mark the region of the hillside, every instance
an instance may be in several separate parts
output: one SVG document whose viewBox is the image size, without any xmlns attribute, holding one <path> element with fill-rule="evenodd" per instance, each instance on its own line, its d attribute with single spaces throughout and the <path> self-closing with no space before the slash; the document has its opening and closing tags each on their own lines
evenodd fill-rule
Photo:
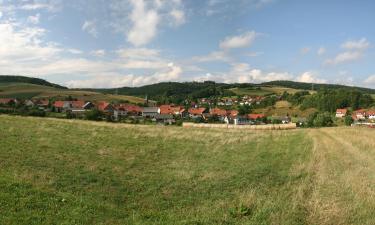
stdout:
<svg viewBox="0 0 375 225">
<path fill-rule="evenodd" d="M 9 82 L 3 83 L 0 82 L 0 98 L 9 98 L 32 99 L 30 98 L 39 99 L 50 99 L 48 98 L 64 99 L 70 97 L 88 101 L 128 101 L 134 103 L 142 103 L 145 101 L 141 98 L 131 96 L 117 95 L 106 94 L 90 91 L 81 91 L 66 89 L 57 88 L 49 86 L 32 84 L 28 83 L 7 83 Z"/>
<path fill-rule="evenodd" d="M 122 125 L 105 123 L 0 116 L 0 216 L 2 224 L 195 224 L 375 224 L 373 210 L 375 206 L 375 155 L 374 130 L 363 128 L 334 128 L 286 131 L 249 131 L 245 130 L 191 129 L 172 127 Z"/>
<path fill-rule="evenodd" d="M 352 90 L 356 90 L 369 94 L 375 94 L 375 89 L 366 88 L 362 87 L 348 86 L 344 85 L 332 84 L 309 83 L 298 82 L 292 81 L 270 81 L 272 82 L 267 82 L 260 84 L 266 86 L 270 85 L 274 86 L 278 86 L 295 89 L 304 90 L 312 90 L 316 91 L 324 89 L 329 89 L 333 90 L 338 89 Z"/>
<path fill-rule="evenodd" d="M 57 84 L 54 84 L 42 79 L 29 77 L 21 76 L 4 75 L 0 75 L 0 83 L 22 83 L 39 85 L 44 86 L 57 88 L 62 89 L 68 89 L 65 87 L 61 86 Z"/>
<path fill-rule="evenodd" d="M 217 83 L 209 81 L 204 82 L 185 82 L 181 83 L 177 82 L 166 82 L 137 87 L 127 87 L 112 89 L 82 89 L 84 90 L 115 94 L 113 93 L 143 97 L 147 96 L 151 99 L 153 99 L 159 102 L 170 102 L 179 104 L 186 99 L 208 98 L 216 96 L 219 97 L 228 97 L 240 95 L 260 95 L 262 96 L 276 94 L 282 95 L 285 92 L 292 94 L 301 91 L 308 91 L 312 94 L 319 90 L 325 89 L 336 90 L 357 90 L 369 94 L 375 94 L 375 90 L 373 89 L 358 87 L 354 87 L 331 84 L 318 84 L 304 83 L 289 81 L 275 81 L 258 84 L 245 83 L 241 84 L 233 84 Z"/>
</svg>

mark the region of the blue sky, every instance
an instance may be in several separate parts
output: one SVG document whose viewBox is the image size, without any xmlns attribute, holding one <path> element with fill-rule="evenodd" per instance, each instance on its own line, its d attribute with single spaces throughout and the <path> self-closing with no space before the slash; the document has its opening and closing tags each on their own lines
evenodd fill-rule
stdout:
<svg viewBox="0 0 375 225">
<path fill-rule="evenodd" d="M 193 81 L 214 80 L 218 82 L 249 82 L 256 83 L 274 80 L 292 80 L 304 82 L 334 83 L 375 87 L 374 44 L 375 1 L 323 0 L 308 1 L 304 0 L 129 0 L 0 0 L 0 74 L 16 74 L 43 78 L 70 87 L 109 87 L 136 86 L 165 81 Z"/>
</svg>

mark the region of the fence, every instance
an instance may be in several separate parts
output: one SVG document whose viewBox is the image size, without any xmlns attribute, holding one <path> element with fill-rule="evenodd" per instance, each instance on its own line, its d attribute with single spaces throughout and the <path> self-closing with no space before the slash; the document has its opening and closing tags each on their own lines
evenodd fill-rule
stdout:
<svg viewBox="0 0 375 225">
<path fill-rule="evenodd" d="M 242 125 L 222 124 L 214 124 L 194 123 L 183 123 L 183 127 L 205 128 L 215 128 L 234 129 L 243 129 L 262 130 L 283 130 L 296 129 L 297 127 L 295 123 L 283 124 L 277 124 L 257 125 Z"/>
</svg>

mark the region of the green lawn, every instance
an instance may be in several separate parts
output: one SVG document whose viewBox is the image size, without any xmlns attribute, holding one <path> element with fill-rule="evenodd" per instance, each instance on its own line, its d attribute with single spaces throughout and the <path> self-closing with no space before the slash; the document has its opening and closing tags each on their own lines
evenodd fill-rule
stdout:
<svg viewBox="0 0 375 225">
<path fill-rule="evenodd" d="M 321 148 L 329 156 L 325 157 L 316 148 L 317 138 L 323 145 L 324 138 L 336 135 L 336 128 L 326 130 L 323 136 L 319 130 L 269 131 L 219 130 L 213 129 L 191 129 L 179 127 L 142 126 L 50 119 L 0 116 L 0 224 L 189 224 L 374 224 L 371 208 L 375 206 L 374 197 L 373 162 L 375 158 L 373 142 L 358 142 L 365 151 L 361 154 L 369 156 L 365 164 L 354 156 L 351 169 L 344 167 L 350 158 L 345 156 L 343 163 L 336 157 L 344 157 L 332 150 Z M 341 169 L 340 173 L 334 174 L 325 181 L 321 175 L 327 174 L 332 169 Z M 342 178 L 348 171 L 348 181 L 357 182 L 351 190 Z M 355 197 L 351 191 L 358 188 L 366 188 Z M 361 132 L 344 128 L 345 135 Z M 340 203 L 349 209 L 341 215 Z M 356 169 L 363 173 L 361 178 L 355 176 Z M 337 207 L 335 212 L 331 210 L 332 203 Z M 368 170 L 358 170 L 367 165 Z M 361 186 L 365 181 L 368 186 Z"/>
</svg>

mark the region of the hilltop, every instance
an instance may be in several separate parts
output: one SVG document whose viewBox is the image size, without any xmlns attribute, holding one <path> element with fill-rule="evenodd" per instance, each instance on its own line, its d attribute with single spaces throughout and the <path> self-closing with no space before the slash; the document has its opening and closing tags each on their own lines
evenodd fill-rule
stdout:
<svg viewBox="0 0 375 225">
<path fill-rule="evenodd" d="M 4 75 L 0 75 L 0 83 L 20 83 L 33 84 L 43 86 L 52 87 L 60 89 L 68 89 L 65 87 L 57 84 L 51 83 L 43 79 L 37 78 L 28 77 L 22 76 Z"/>
<path fill-rule="evenodd" d="M 55 84 L 49 82 L 41 79 L 35 78 L 31 78 L 19 76 L 0 76 L 0 98 L 7 98 L 30 99 L 65 99 L 69 97 L 89 101 L 112 101 L 127 102 L 143 104 L 145 99 L 132 96 L 121 95 L 105 94 L 97 92 L 91 91 L 72 90 L 62 86 Z"/>
</svg>

